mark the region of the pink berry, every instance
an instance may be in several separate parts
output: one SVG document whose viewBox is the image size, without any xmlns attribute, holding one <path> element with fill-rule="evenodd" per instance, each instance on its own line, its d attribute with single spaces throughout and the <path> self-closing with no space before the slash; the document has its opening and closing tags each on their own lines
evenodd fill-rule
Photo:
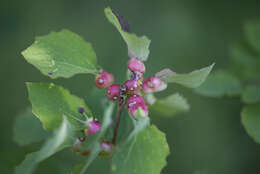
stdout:
<svg viewBox="0 0 260 174">
<path fill-rule="evenodd" d="M 129 94 L 134 94 L 138 92 L 139 89 L 138 82 L 137 80 L 127 80 L 124 84 L 124 85 L 126 88 L 127 92 L 131 93 Z"/>
<path fill-rule="evenodd" d="M 167 88 L 167 84 L 166 84 L 159 79 L 160 78 L 154 77 L 150 77 L 146 79 L 145 79 L 143 83 L 142 88 L 143 92 L 148 93 L 161 91 Z"/>
<path fill-rule="evenodd" d="M 109 99 L 114 101 L 118 99 L 120 96 L 120 85 L 118 84 L 112 84 L 107 90 L 107 95 Z"/>
<path fill-rule="evenodd" d="M 96 120 L 90 120 L 88 121 L 87 122 L 87 126 L 88 126 L 85 130 L 85 134 L 86 136 L 90 136 L 94 134 L 100 130 L 101 126 L 100 122 Z"/>
<path fill-rule="evenodd" d="M 148 108 L 143 98 L 139 95 L 133 95 L 131 96 L 130 96 L 127 102 L 127 109 L 131 116 L 132 115 L 133 117 L 137 117 L 137 111 L 139 108 L 142 109 L 143 112 L 146 117 L 148 114 Z"/>
<path fill-rule="evenodd" d="M 106 141 L 102 141 L 100 144 L 101 148 L 106 152 L 110 152 L 112 150 L 113 146 L 112 142 Z"/>
<path fill-rule="evenodd" d="M 100 72 L 102 73 L 98 73 L 100 74 L 96 77 L 95 84 L 97 88 L 103 89 L 108 87 L 113 83 L 114 79 L 113 75 L 107 72 Z"/>
<path fill-rule="evenodd" d="M 145 66 L 143 62 L 135 58 L 131 58 L 128 63 L 128 68 L 132 71 L 136 71 L 142 73 L 146 72 L 145 71 Z"/>
</svg>

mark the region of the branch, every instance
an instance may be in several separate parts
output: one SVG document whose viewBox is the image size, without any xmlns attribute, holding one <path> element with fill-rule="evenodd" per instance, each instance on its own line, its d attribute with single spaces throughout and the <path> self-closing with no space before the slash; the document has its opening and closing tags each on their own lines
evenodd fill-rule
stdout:
<svg viewBox="0 0 260 174">
<path fill-rule="evenodd" d="M 119 101 L 117 109 L 116 117 L 116 121 L 115 126 L 113 138 L 112 142 L 114 146 L 116 143 L 116 142 L 118 131 L 120 121 L 121 115 L 123 109 L 124 103 L 124 101 Z"/>
</svg>

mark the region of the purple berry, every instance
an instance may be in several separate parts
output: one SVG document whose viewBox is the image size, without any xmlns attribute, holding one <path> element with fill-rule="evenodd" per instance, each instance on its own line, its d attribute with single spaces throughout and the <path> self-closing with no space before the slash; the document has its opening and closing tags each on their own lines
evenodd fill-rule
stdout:
<svg viewBox="0 0 260 174">
<path fill-rule="evenodd" d="M 98 73 L 100 74 L 96 77 L 95 84 L 97 88 L 103 89 L 108 87 L 113 83 L 114 79 L 113 75 L 107 72 L 100 72 L 102 73 Z"/>
<path fill-rule="evenodd" d="M 128 80 L 124 83 L 124 87 L 125 86 L 128 93 L 133 94 L 137 93 L 139 89 L 138 82 L 137 80 Z"/>
<path fill-rule="evenodd" d="M 139 95 L 133 95 L 131 96 L 130 96 L 127 102 L 127 105 L 126 106 L 128 111 L 133 117 L 137 117 L 137 111 L 139 108 L 142 109 L 143 112 L 147 117 L 148 113 L 148 108 L 143 98 Z"/>
<path fill-rule="evenodd" d="M 161 91 L 167 88 L 167 84 L 166 84 L 159 79 L 160 78 L 154 77 L 150 77 L 146 79 L 143 82 L 142 88 L 143 92 L 148 93 Z"/>
<path fill-rule="evenodd" d="M 78 110 L 79 113 L 83 114 L 85 111 L 85 109 L 81 107 L 79 107 Z"/>
<path fill-rule="evenodd" d="M 86 136 L 90 136 L 94 134 L 100 130 L 101 126 L 100 122 L 96 120 L 90 120 L 88 121 L 87 122 L 87 126 L 88 126 L 85 130 L 85 134 Z"/>
<path fill-rule="evenodd" d="M 141 73 L 144 74 L 145 70 L 145 66 L 143 62 L 135 58 L 131 58 L 128 63 L 128 68 L 132 71 L 136 71 Z"/>
<path fill-rule="evenodd" d="M 120 95 L 120 85 L 118 84 L 112 84 L 107 90 L 107 95 L 110 100 L 115 101 L 118 99 L 119 99 Z"/>
</svg>

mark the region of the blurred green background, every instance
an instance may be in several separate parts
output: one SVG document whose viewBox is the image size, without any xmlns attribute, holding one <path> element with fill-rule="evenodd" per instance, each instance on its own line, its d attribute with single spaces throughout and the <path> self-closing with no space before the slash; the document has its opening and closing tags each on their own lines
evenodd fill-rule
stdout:
<svg viewBox="0 0 260 174">
<path fill-rule="evenodd" d="M 125 76 L 127 53 L 125 44 L 116 29 L 104 18 L 103 7 L 110 6 L 121 14 L 130 22 L 132 31 L 140 35 L 145 34 L 152 40 L 150 57 L 147 66 L 148 76 L 167 66 L 177 72 L 186 72 L 206 66 L 214 62 L 216 63 L 215 69 L 226 67 L 229 63 L 229 47 L 232 42 L 243 38 L 243 23 L 251 19 L 257 19 L 260 15 L 260 1 L 254 0 L 162 0 L 158 1 L 148 0 L 112 0 L 106 1 L 94 0 L 0 0 L 0 76 L 1 82 L 0 91 L 1 95 L 0 106 L 1 119 L 0 124 L 0 174 L 12 174 L 14 166 L 22 161 L 26 152 L 31 151 L 31 147 L 22 148 L 15 144 L 12 139 L 13 125 L 16 115 L 29 105 L 25 83 L 27 81 L 53 81 L 43 75 L 35 68 L 24 60 L 20 53 L 34 41 L 34 37 L 65 28 L 69 29 L 81 35 L 88 41 L 92 43 L 97 54 L 99 63 L 108 71 L 113 73 L 116 77 L 116 81 L 122 82 Z M 162 174 L 185 174 L 192 173 L 197 170 L 206 170 L 213 174 L 260 174 L 260 147 L 246 133 L 240 122 L 240 112 L 242 104 L 236 99 L 210 99 L 194 94 L 191 90 L 187 90 L 174 85 L 169 85 L 168 90 L 158 95 L 164 96 L 177 91 L 183 93 L 191 105 L 191 112 L 172 118 L 165 118 L 155 114 L 151 115 L 152 122 L 165 132 L 172 152 L 168 159 L 168 166 L 163 170 Z M 87 104 L 93 101 L 88 100 L 94 79 L 91 75 L 78 75 L 70 79 L 59 79 L 54 82 L 69 88 L 73 93 L 86 99 Z M 42 164 L 36 173 L 55 173 L 54 157 Z M 89 173 L 107 173 L 102 171 L 101 162 L 92 166 Z M 58 154 L 61 165 L 62 159 L 71 155 L 66 155 Z"/>
</svg>

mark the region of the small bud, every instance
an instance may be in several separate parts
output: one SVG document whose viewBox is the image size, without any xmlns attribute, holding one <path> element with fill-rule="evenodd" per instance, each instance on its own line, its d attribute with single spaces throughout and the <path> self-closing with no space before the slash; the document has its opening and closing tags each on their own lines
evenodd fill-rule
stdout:
<svg viewBox="0 0 260 174">
<path fill-rule="evenodd" d="M 143 75 L 143 74 L 137 71 L 131 71 L 130 78 L 132 80 L 137 80 L 137 81 L 142 79 Z"/>
<path fill-rule="evenodd" d="M 85 109 L 81 107 L 79 107 L 78 110 L 79 113 L 82 114 L 85 112 Z"/>
<path fill-rule="evenodd" d="M 139 89 L 138 82 L 137 80 L 128 80 L 124 83 L 124 87 L 125 86 L 128 93 L 133 94 L 137 93 Z"/>
<path fill-rule="evenodd" d="M 81 142 L 83 142 L 87 139 L 84 137 L 78 137 L 78 140 Z"/>
<path fill-rule="evenodd" d="M 161 91 L 167 88 L 167 84 L 161 81 L 159 78 L 155 77 L 150 77 L 146 79 L 145 79 L 143 83 L 142 88 L 143 92 L 148 93 Z"/>
<path fill-rule="evenodd" d="M 85 134 L 86 136 L 90 136 L 94 134 L 100 130 L 101 126 L 101 125 L 99 121 L 90 119 L 90 120 L 87 121 L 87 126 L 88 126 L 85 130 Z"/>
<path fill-rule="evenodd" d="M 120 88 L 120 97 L 121 95 L 124 96 L 126 94 L 127 90 L 127 89 L 125 85 L 121 85 Z"/>
<path fill-rule="evenodd" d="M 118 99 L 119 99 L 120 95 L 120 85 L 116 84 L 112 84 L 107 90 L 107 95 L 109 99 L 114 101 Z"/>
<path fill-rule="evenodd" d="M 112 142 L 106 141 L 102 141 L 100 144 L 100 145 L 103 151 L 104 150 L 106 152 L 110 152 L 112 150 L 113 146 Z"/>
<path fill-rule="evenodd" d="M 144 74 L 145 70 L 145 66 L 143 62 L 135 58 L 131 58 L 129 62 L 128 63 L 128 68 L 132 71 L 136 71 L 141 73 Z"/>
<path fill-rule="evenodd" d="M 95 84 L 97 88 L 103 89 L 108 87 L 113 83 L 114 79 L 113 75 L 107 72 L 100 72 L 102 73 L 98 73 L 100 74 L 96 77 Z"/>
<path fill-rule="evenodd" d="M 107 141 L 104 141 L 100 142 L 100 145 L 102 150 L 99 154 L 99 156 L 100 156 L 106 159 L 110 157 L 111 157 L 112 153 L 111 153 L 113 150 L 113 146 L 112 142 Z"/>
<path fill-rule="evenodd" d="M 130 96 L 127 102 L 127 109 L 130 114 L 131 115 L 136 118 L 138 115 L 138 114 L 140 111 L 141 108 L 142 112 L 142 116 L 147 116 L 148 114 L 148 108 L 143 98 L 139 95 L 134 95 Z M 139 112 L 136 112 L 138 111 L 139 109 Z"/>
</svg>

